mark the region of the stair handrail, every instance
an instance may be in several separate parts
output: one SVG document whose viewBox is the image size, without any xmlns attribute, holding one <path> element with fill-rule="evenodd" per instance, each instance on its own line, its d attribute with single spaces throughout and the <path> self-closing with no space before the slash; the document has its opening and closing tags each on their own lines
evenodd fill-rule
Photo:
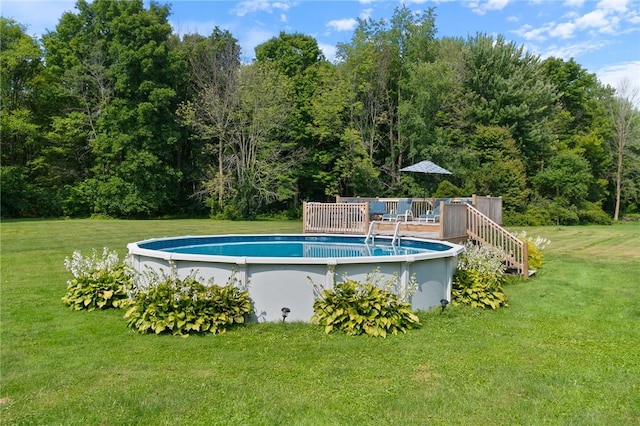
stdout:
<svg viewBox="0 0 640 426">
<path fill-rule="evenodd" d="M 375 234 L 374 230 L 377 221 L 373 220 L 375 221 L 371 221 L 368 232 L 365 238 L 365 243 L 366 245 L 369 241 L 370 238 L 372 242 L 375 243 Z"/>
<path fill-rule="evenodd" d="M 365 244 L 368 244 L 370 239 L 375 245 L 375 227 L 381 221 L 372 221 L 369 226 L 369 230 L 365 238 Z M 398 247 L 400 243 L 400 229 L 402 222 L 396 222 L 391 244 L 393 248 L 397 243 Z"/>
<path fill-rule="evenodd" d="M 467 205 L 467 234 L 471 239 L 490 246 L 500 249 L 504 254 L 507 265 L 514 268 L 525 277 L 529 276 L 528 265 L 528 259 L 527 244 L 519 239 L 486 215 L 471 205 Z"/>
<path fill-rule="evenodd" d="M 392 241 L 392 246 L 395 246 L 397 241 L 398 247 L 400 243 L 399 233 L 400 227 L 402 222 L 398 221 L 396 224 Z"/>
</svg>

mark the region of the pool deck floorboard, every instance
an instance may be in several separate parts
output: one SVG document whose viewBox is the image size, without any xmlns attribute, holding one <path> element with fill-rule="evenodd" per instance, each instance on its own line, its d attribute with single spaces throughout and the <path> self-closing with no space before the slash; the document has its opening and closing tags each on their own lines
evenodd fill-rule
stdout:
<svg viewBox="0 0 640 426">
<path fill-rule="evenodd" d="M 399 237 L 411 237 L 425 239 L 440 239 L 440 223 L 430 223 L 414 221 L 408 221 L 406 222 L 401 222 L 399 232 Z M 389 221 L 376 221 L 374 229 L 374 235 L 393 236 L 397 222 Z"/>
</svg>

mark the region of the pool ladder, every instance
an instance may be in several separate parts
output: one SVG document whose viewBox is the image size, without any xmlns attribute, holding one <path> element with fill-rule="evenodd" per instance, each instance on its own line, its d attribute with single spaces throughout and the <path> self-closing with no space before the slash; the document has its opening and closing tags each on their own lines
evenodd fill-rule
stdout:
<svg viewBox="0 0 640 426">
<path fill-rule="evenodd" d="M 370 239 L 372 243 L 375 243 L 375 234 L 376 236 L 375 227 L 376 223 L 382 223 L 382 221 L 372 221 L 369 227 L 368 233 L 365 239 L 365 244 L 369 243 Z M 396 222 L 391 245 L 395 246 L 400 244 L 400 237 L 399 233 L 400 229 L 401 221 Z"/>
</svg>

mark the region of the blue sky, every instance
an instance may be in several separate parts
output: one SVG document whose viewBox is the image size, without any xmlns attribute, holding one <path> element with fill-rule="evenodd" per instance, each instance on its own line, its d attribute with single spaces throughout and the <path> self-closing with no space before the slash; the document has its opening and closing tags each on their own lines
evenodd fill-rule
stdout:
<svg viewBox="0 0 640 426">
<path fill-rule="evenodd" d="M 358 18 L 389 19 L 395 9 L 403 3 L 413 10 L 420 11 L 435 6 L 438 36 L 472 36 L 479 32 L 495 35 L 500 34 L 542 57 L 555 56 L 567 60 L 573 58 L 590 72 L 596 73 L 603 83 L 616 87 L 622 78 L 629 77 L 636 87 L 640 87 L 640 0 L 407 0 L 401 1 L 379 0 L 342 1 L 334 0 L 297 1 L 277 0 L 224 1 L 212 0 L 158 0 L 160 4 L 170 3 L 172 12 L 169 19 L 174 31 L 181 34 L 197 32 L 207 36 L 215 26 L 229 30 L 241 43 L 244 59 L 251 60 L 255 46 L 277 35 L 280 31 L 305 33 L 314 37 L 328 59 L 334 59 L 336 43 L 349 41 Z M 63 11 L 74 11 L 75 1 L 61 0 L 0 0 L 0 13 L 26 25 L 28 34 L 39 35 L 54 29 Z"/>
</svg>

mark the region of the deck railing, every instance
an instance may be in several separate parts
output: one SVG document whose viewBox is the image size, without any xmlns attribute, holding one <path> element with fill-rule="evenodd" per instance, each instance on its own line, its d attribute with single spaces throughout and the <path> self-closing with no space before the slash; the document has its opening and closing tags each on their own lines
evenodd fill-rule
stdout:
<svg viewBox="0 0 640 426">
<path fill-rule="evenodd" d="M 377 201 L 384 202 L 386 211 L 388 212 L 397 211 L 399 198 L 378 198 L 356 197 L 350 197 L 338 196 L 336 199 L 336 203 L 367 203 L 371 201 Z M 413 214 L 416 218 L 434 208 L 432 198 L 412 198 L 412 205 L 411 209 Z"/>
<path fill-rule="evenodd" d="M 472 195 L 472 205 L 478 210 L 485 215 L 490 218 L 499 225 L 502 225 L 502 197 L 482 196 Z"/>
<path fill-rule="evenodd" d="M 306 202 L 303 206 L 303 232 L 308 233 L 366 234 L 369 226 L 369 203 L 326 203 Z"/>
<path fill-rule="evenodd" d="M 466 208 L 467 204 L 452 204 L 441 201 L 440 206 L 441 217 L 439 222 L 441 239 L 452 241 L 459 241 L 467 239 L 467 213 Z"/>
<path fill-rule="evenodd" d="M 525 277 L 529 277 L 528 264 L 528 256 L 527 245 L 480 211 L 472 206 L 467 206 L 467 233 L 470 238 L 481 243 L 493 246 L 503 251 L 505 255 L 505 261 L 508 267 L 515 269 Z"/>
</svg>

